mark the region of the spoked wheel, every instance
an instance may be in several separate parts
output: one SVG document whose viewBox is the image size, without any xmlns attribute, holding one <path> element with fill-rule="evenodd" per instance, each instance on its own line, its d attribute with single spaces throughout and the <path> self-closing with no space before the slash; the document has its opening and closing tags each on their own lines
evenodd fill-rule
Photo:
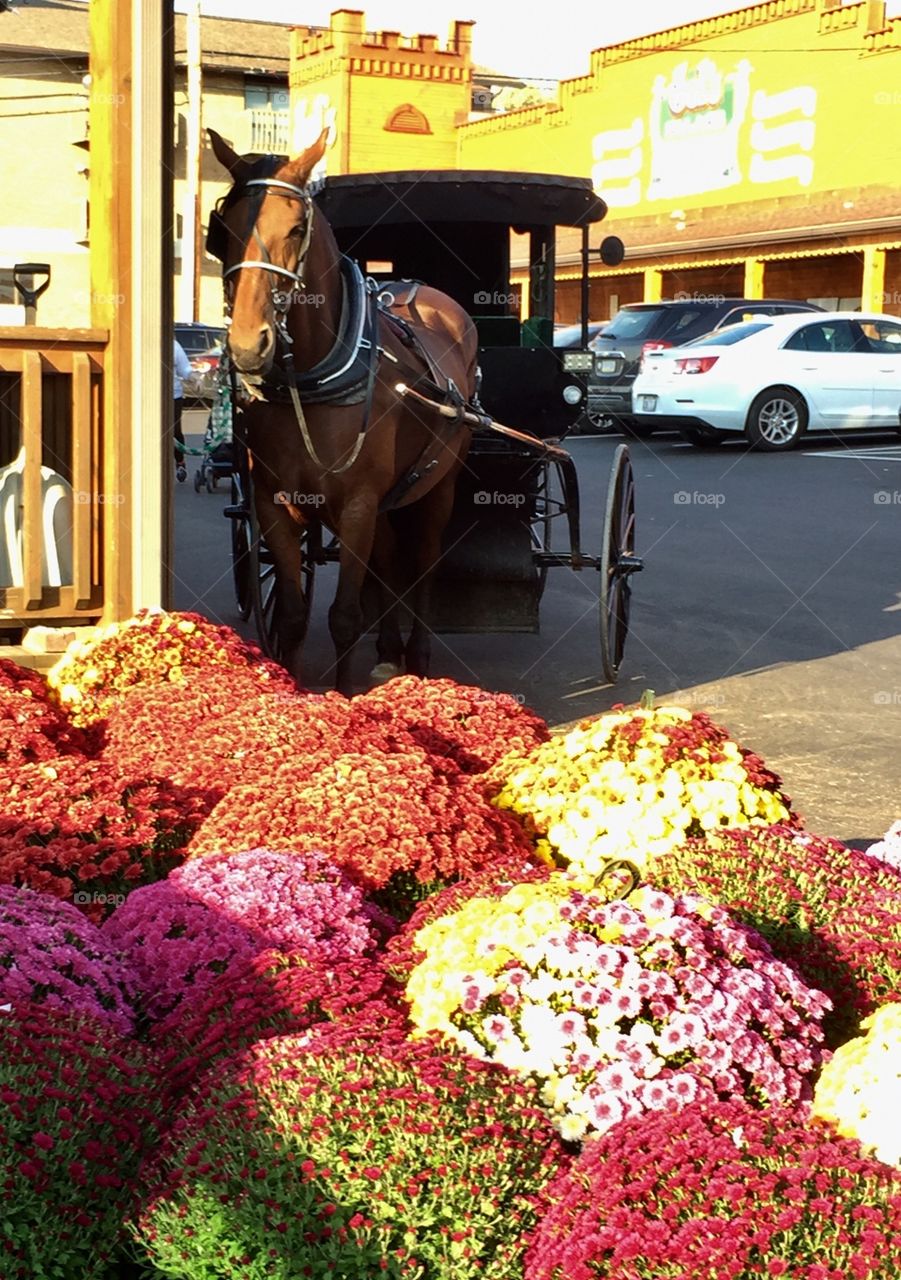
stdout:
<svg viewBox="0 0 901 1280">
<path fill-rule="evenodd" d="M 615 451 L 608 487 L 600 566 L 600 592 L 599 615 L 602 669 L 609 683 L 616 682 L 623 657 L 629 622 L 631 592 L 630 575 L 643 567 L 641 560 L 635 555 L 635 512 L 634 477 L 627 445 L 622 444 Z"/>
<path fill-rule="evenodd" d="M 279 636 L 279 621 L 277 607 L 275 565 L 271 554 L 262 536 L 256 515 L 251 502 L 250 586 L 254 619 L 260 646 L 266 656 L 276 662 L 282 663 L 287 656 L 283 651 Z M 302 642 L 305 637 L 313 595 L 316 561 L 312 526 L 306 526 L 300 534 L 302 559 L 301 589 L 307 608 L 307 625 L 298 639 Z"/>
<path fill-rule="evenodd" d="M 554 518 L 563 514 L 565 508 L 560 479 L 553 463 L 543 463 L 540 467 L 535 491 L 533 512 L 530 524 L 531 543 L 533 553 L 543 553 L 552 551 Z M 548 565 L 539 563 L 537 569 L 537 599 L 541 599 L 546 585 L 548 570 Z"/>
<path fill-rule="evenodd" d="M 246 621 L 250 616 L 253 609 L 253 598 L 251 590 L 251 558 L 252 524 L 249 506 L 245 502 L 241 482 L 237 475 L 233 475 L 231 482 L 231 506 L 236 512 L 242 510 L 244 514 L 235 514 L 231 516 L 232 572 L 236 603 L 241 620 Z"/>
<path fill-rule="evenodd" d="M 593 406 L 587 406 L 584 415 L 592 427 L 599 433 L 609 433 L 616 429 L 616 421 L 610 414 Z"/>
<path fill-rule="evenodd" d="M 785 451 L 797 447 L 807 427 L 808 413 L 806 404 L 802 397 L 790 388 L 774 387 L 761 393 L 754 401 L 749 411 L 746 426 L 746 435 L 752 447 L 762 451 Z"/>
</svg>

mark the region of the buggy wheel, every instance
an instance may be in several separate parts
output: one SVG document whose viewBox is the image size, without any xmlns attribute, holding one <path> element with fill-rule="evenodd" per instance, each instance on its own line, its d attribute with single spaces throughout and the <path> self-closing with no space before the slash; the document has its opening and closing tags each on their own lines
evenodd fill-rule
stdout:
<svg viewBox="0 0 901 1280">
<path fill-rule="evenodd" d="M 245 508 L 246 514 L 232 516 L 231 540 L 232 544 L 232 572 L 236 603 L 239 616 L 242 621 L 246 621 L 250 616 L 253 609 L 253 599 L 251 589 L 251 560 L 250 553 L 252 537 L 252 524 L 249 508 L 246 508 L 240 482 L 234 475 L 231 482 L 231 504 L 233 508 Z"/>
<path fill-rule="evenodd" d="M 202 472 L 199 468 L 195 473 L 193 484 L 194 486 L 195 493 L 199 493 L 202 486 L 203 480 Z"/>
<path fill-rule="evenodd" d="M 608 486 L 600 564 L 600 591 L 599 614 L 601 657 L 604 676 L 610 684 L 616 682 L 623 657 L 629 622 L 631 594 L 630 575 L 642 568 L 642 561 L 635 556 L 635 518 L 634 477 L 627 445 L 621 444 L 615 452 Z"/>
<path fill-rule="evenodd" d="M 206 489 L 209 494 L 213 493 L 216 486 L 216 480 L 211 466 L 207 469 L 206 476 Z"/>
<path fill-rule="evenodd" d="M 533 555 L 551 551 L 553 523 L 553 518 L 562 504 L 559 499 L 555 500 L 552 494 L 552 463 L 541 462 L 534 497 L 534 504 L 530 528 Z M 546 585 L 548 570 L 548 566 L 539 562 L 536 569 L 536 582 L 537 598 L 540 602 Z"/>
<path fill-rule="evenodd" d="M 260 646 L 266 656 L 276 662 L 283 663 L 286 657 L 280 639 L 274 562 L 260 530 L 256 515 L 251 504 L 250 584 L 254 620 Z M 305 527 L 300 534 L 302 561 L 300 589 L 307 606 L 306 624 L 298 640 L 302 643 L 305 637 L 312 603 L 316 564 L 313 550 L 314 540 L 309 527 Z"/>
</svg>

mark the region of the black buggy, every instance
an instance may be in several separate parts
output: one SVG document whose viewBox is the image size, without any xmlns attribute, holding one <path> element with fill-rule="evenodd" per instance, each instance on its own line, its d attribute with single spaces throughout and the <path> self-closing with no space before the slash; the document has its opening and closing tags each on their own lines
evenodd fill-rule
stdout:
<svg viewBox="0 0 901 1280">
<path fill-rule="evenodd" d="M 626 445 L 617 448 L 608 481 L 602 541 L 596 555 L 582 549 L 578 479 L 573 459 L 561 443 L 585 409 L 586 385 L 594 357 L 590 350 L 554 348 L 556 227 L 581 228 L 585 249 L 589 227 L 607 212 L 588 180 L 554 175 L 448 170 L 337 176 L 328 179 L 316 198 L 342 249 L 379 288 L 399 279 L 423 281 L 455 298 L 472 316 L 479 335 L 482 410 L 468 415 L 474 431 L 466 466 L 461 473 L 434 597 L 433 630 L 446 633 L 534 632 L 539 630 L 539 606 L 549 568 L 560 566 L 599 573 L 599 628 L 602 671 L 610 683 L 618 676 L 628 629 L 632 574 L 643 567 L 635 552 L 634 478 Z M 235 466 L 230 507 L 234 579 L 241 617 L 254 616 L 261 645 L 269 656 L 277 657 L 273 564 L 255 522 L 239 412 L 235 422 Z M 304 594 L 311 599 L 316 567 L 337 558 L 337 545 L 313 518 L 304 527 Z M 513 285 L 513 245 L 520 246 L 527 272 L 521 286 Z M 565 522 L 569 550 L 554 549 L 554 529 Z M 613 262 L 622 246 L 612 242 Z"/>
</svg>

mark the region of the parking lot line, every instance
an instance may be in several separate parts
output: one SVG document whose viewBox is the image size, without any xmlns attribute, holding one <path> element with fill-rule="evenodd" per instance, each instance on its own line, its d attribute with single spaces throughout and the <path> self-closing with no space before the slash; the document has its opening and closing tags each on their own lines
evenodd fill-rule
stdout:
<svg viewBox="0 0 901 1280">
<path fill-rule="evenodd" d="M 804 456 L 841 459 L 845 460 L 882 461 L 894 461 L 901 462 L 901 445 L 897 446 L 875 446 L 853 450 L 801 450 Z"/>
</svg>

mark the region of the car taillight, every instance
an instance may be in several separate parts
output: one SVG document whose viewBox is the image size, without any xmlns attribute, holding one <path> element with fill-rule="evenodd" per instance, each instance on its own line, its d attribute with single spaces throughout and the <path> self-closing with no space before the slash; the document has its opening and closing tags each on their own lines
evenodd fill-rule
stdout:
<svg viewBox="0 0 901 1280">
<path fill-rule="evenodd" d="M 707 356 L 703 357 L 690 357 L 674 360 L 674 372 L 688 374 L 703 374 L 710 370 L 717 362 L 719 356 Z"/>
<path fill-rule="evenodd" d="M 639 371 L 643 373 L 646 367 L 646 361 L 645 357 L 650 353 L 660 351 L 673 346 L 673 344 L 664 340 L 648 341 L 643 343 L 641 350 L 641 357 L 639 367 Z"/>
</svg>

